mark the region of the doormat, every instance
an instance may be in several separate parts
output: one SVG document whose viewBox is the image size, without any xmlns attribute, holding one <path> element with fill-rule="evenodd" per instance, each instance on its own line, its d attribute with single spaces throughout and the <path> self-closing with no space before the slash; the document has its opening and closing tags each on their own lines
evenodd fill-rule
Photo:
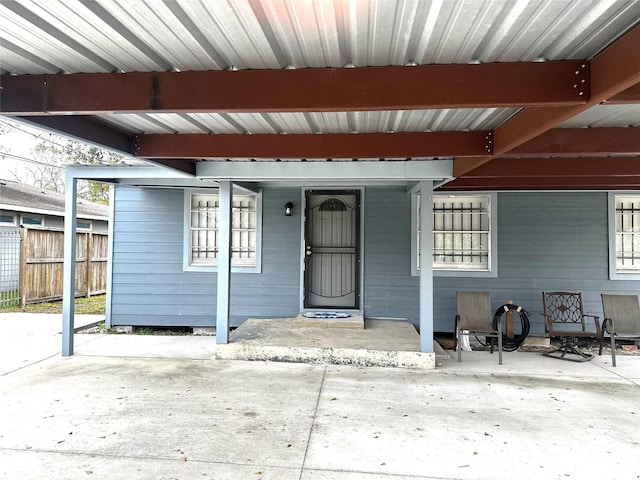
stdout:
<svg viewBox="0 0 640 480">
<path fill-rule="evenodd" d="M 313 311 L 300 314 L 293 319 L 292 328 L 332 328 L 353 329 L 364 330 L 364 318 L 362 314 L 351 314 L 343 312 L 327 311 Z"/>
<path fill-rule="evenodd" d="M 350 318 L 352 314 L 340 312 L 322 311 L 317 312 L 307 312 L 302 315 L 306 318 L 325 319 L 337 319 Z"/>
</svg>

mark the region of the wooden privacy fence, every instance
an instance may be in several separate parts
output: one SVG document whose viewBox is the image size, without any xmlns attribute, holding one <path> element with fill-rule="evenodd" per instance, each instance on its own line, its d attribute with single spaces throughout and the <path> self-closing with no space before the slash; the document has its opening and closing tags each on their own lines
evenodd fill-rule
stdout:
<svg viewBox="0 0 640 480">
<path fill-rule="evenodd" d="M 19 279 L 20 305 L 61 299 L 63 294 L 64 231 L 58 229 L 36 228 L 21 228 Z M 76 232 L 76 263 L 75 296 L 88 296 L 106 293 L 106 281 L 108 237 L 106 233 Z"/>
</svg>

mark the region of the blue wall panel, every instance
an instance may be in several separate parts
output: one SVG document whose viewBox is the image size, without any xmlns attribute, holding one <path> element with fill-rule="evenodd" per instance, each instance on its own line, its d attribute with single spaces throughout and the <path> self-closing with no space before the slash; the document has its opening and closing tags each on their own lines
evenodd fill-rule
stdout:
<svg viewBox="0 0 640 480">
<path fill-rule="evenodd" d="M 419 315 L 419 279 L 411 276 L 411 198 L 404 186 L 367 188 L 364 207 L 364 260 L 365 280 L 364 291 L 364 309 L 367 317 L 398 318 L 410 319 L 417 324 Z"/>
<path fill-rule="evenodd" d="M 543 335 L 541 294 L 543 290 L 582 291 L 586 312 L 601 315 L 600 292 L 639 293 L 640 281 L 608 280 L 607 192 L 515 192 L 498 194 L 498 278 L 438 277 L 434 278 L 434 330 L 451 332 L 453 328 L 456 290 L 485 290 L 491 292 L 492 311 L 509 299 L 529 310 L 533 334 Z M 116 217 L 114 225 L 113 324 L 211 326 L 215 324 L 216 273 L 183 272 L 183 191 L 178 189 L 147 189 L 117 186 L 116 191 Z M 363 195 L 364 249 L 364 283 L 362 303 L 367 318 L 407 318 L 417 325 L 419 316 L 418 278 L 411 276 L 411 235 L 410 198 L 404 186 L 392 187 L 368 187 Z M 264 188 L 263 196 L 262 274 L 232 273 L 231 324 L 237 325 L 249 317 L 293 317 L 299 312 L 300 290 L 301 190 L 293 188 Z M 296 206 L 293 217 L 283 216 L 283 205 L 291 200 Z"/>
<path fill-rule="evenodd" d="M 198 326 L 215 326 L 216 296 L 216 272 L 183 272 L 183 191 L 179 189 L 152 189 L 118 186 L 115 193 L 116 217 L 114 225 L 114 249 L 112 321 L 113 325 Z M 299 209 L 292 217 L 283 217 L 282 208 L 287 201 L 298 203 L 299 189 L 267 189 L 263 193 L 263 229 L 262 274 L 233 273 L 231 285 L 231 325 L 237 325 L 249 317 L 266 317 L 295 316 L 299 311 L 300 215 Z"/>
<path fill-rule="evenodd" d="M 608 221 L 606 192 L 522 192 L 522 193 L 498 193 L 498 278 L 436 278 L 434 284 L 434 314 L 436 331 L 452 331 L 455 312 L 455 290 L 477 290 L 490 291 L 494 310 L 510 299 L 528 311 L 533 335 L 544 335 L 542 311 L 542 292 L 560 290 L 582 292 L 586 312 L 601 316 L 600 292 L 625 292 L 638 293 L 640 286 L 638 281 L 608 280 Z"/>
</svg>

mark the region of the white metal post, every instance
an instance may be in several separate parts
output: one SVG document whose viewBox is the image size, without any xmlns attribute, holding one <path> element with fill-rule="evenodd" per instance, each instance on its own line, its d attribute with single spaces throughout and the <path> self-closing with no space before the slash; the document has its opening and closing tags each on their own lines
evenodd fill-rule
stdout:
<svg viewBox="0 0 640 480">
<path fill-rule="evenodd" d="M 232 212 L 232 185 L 230 181 L 219 181 L 218 237 L 218 261 L 217 284 L 216 340 L 217 344 L 227 344 L 229 339 L 230 284 L 231 264 L 231 234 Z"/>
<path fill-rule="evenodd" d="M 420 297 L 420 316 L 419 320 L 420 326 L 420 352 L 433 352 L 433 343 L 434 339 L 433 330 L 433 218 L 433 181 L 420 181 L 420 224 L 421 228 L 420 243 L 420 285 L 419 289 Z"/>
<path fill-rule="evenodd" d="M 67 174 L 65 192 L 64 246 L 63 271 L 63 307 L 62 318 L 63 322 L 62 331 L 62 356 L 73 356 L 74 323 L 74 313 L 76 258 L 76 206 L 77 180 L 73 175 Z"/>
<path fill-rule="evenodd" d="M 113 260 L 114 240 L 115 218 L 115 184 L 109 184 L 109 211 L 108 234 L 108 247 L 106 273 L 106 294 L 105 317 L 105 328 L 110 329 L 112 326 L 112 312 L 113 278 Z"/>
</svg>

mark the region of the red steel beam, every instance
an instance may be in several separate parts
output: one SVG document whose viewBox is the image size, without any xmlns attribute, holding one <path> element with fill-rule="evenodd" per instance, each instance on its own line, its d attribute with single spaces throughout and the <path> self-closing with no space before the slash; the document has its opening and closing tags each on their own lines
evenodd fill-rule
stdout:
<svg viewBox="0 0 640 480">
<path fill-rule="evenodd" d="M 4 76 L 0 97 L 1 113 L 15 115 L 58 113 L 141 112 L 283 112 L 384 110 L 581 105 L 588 96 L 588 86 L 574 80 L 581 61 L 557 61 L 451 65 L 396 66 L 328 69 L 214 71 L 71 74 Z"/>
<path fill-rule="evenodd" d="M 640 157 L 622 157 L 567 157 L 545 158 L 497 158 L 465 175 L 460 179 L 471 179 L 504 178 L 515 179 L 531 177 L 561 178 L 608 177 L 640 177 Z"/>
<path fill-rule="evenodd" d="M 87 116 L 74 116 L 60 115 L 58 116 L 23 116 L 15 119 L 20 122 L 24 123 L 48 130 L 61 135 L 73 137 L 86 142 L 92 143 L 127 154 L 132 154 L 132 140 L 130 136 L 103 123 L 96 121 L 91 117 Z"/>
<path fill-rule="evenodd" d="M 549 189 L 640 189 L 640 157 L 571 157 L 567 158 L 498 158 L 477 168 L 471 172 L 444 185 L 439 189 L 448 191 L 463 190 L 516 190 Z"/>
<path fill-rule="evenodd" d="M 610 98 L 606 99 L 604 103 L 608 105 L 627 104 L 636 104 L 640 103 L 640 83 L 639 83 Z"/>
<path fill-rule="evenodd" d="M 194 176 L 196 175 L 196 168 L 195 161 L 191 159 L 153 159 L 149 162 L 158 164 L 162 166 L 168 167 L 179 171 L 187 173 Z"/>
<path fill-rule="evenodd" d="M 606 190 L 613 189 L 640 190 L 640 175 L 633 177 L 539 177 L 502 178 L 498 177 L 484 178 L 458 178 L 440 187 L 437 191 L 470 191 L 493 190 Z"/>
<path fill-rule="evenodd" d="M 87 116 L 72 116 L 58 115 L 54 116 L 19 117 L 19 122 L 46 129 L 55 133 L 76 138 L 86 142 L 92 143 L 129 155 L 133 154 L 133 140 L 129 135 L 112 128 L 105 124 L 98 122 Z M 170 160 L 154 160 L 155 163 L 195 176 L 195 163 L 190 159 L 172 159 Z"/>
<path fill-rule="evenodd" d="M 487 140 L 488 132 L 484 131 L 466 132 L 390 133 L 356 134 L 298 134 L 284 135 L 262 134 L 252 135 L 230 134 L 156 134 L 134 136 L 134 155 L 147 158 L 357 158 L 448 157 L 446 156 L 474 157 L 486 155 L 488 147 Z"/>
<path fill-rule="evenodd" d="M 590 62 L 584 62 L 578 70 L 580 84 L 585 76 L 590 92 L 587 103 L 571 107 L 544 108 L 525 108 L 494 131 L 493 155 L 478 159 L 462 159 L 454 161 L 454 176 L 461 176 L 495 158 L 504 154 L 572 117 L 622 92 L 640 82 L 640 26 L 638 26 L 605 49 Z"/>
<path fill-rule="evenodd" d="M 601 155 L 624 154 L 640 154 L 640 128 L 624 127 L 626 128 L 560 128 L 552 129 L 511 150 L 508 155 L 582 155 L 597 154 Z"/>
<path fill-rule="evenodd" d="M 492 155 L 477 159 L 459 158 L 454 161 L 453 177 L 459 177 L 490 161 L 494 158 L 504 154 L 545 132 L 565 120 L 569 119 L 582 111 L 570 107 L 546 108 L 530 108 L 524 109 L 493 132 L 495 141 Z"/>
</svg>

